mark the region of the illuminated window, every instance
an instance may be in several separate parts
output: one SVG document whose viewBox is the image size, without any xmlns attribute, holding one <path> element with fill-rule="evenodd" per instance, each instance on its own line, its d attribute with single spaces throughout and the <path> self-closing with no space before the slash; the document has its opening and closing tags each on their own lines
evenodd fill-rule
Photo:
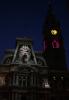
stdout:
<svg viewBox="0 0 69 100">
<path fill-rule="evenodd" d="M 52 43 L 53 48 L 59 48 L 59 42 L 57 40 L 53 40 Z"/>
<path fill-rule="evenodd" d="M 53 76 L 53 80 L 56 80 L 56 78 L 57 77 Z"/>
<path fill-rule="evenodd" d="M 0 76 L 0 86 L 5 85 L 5 77 L 4 76 Z"/>
<path fill-rule="evenodd" d="M 27 76 L 22 76 L 21 74 L 18 78 L 18 85 L 25 88 L 26 86 L 27 88 Z"/>
<path fill-rule="evenodd" d="M 65 77 L 61 76 L 61 80 L 65 79 L 63 78 Z"/>
<path fill-rule="evenodd" d="M 46 88 L 50 88 L 50 83 L 49 85 L 48 79 L 44 79 L 43 82 L 43 87 Z"/>
</svg>

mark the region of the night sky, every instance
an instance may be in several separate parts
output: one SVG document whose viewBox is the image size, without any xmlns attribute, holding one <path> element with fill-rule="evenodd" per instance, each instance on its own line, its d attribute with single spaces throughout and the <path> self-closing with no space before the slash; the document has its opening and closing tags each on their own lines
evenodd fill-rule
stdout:
<svg viewBox="0 0 69 100">
<path fill-rule="evenodd" d="M 0 58 L 1 58 L 5 50 L 5 49 L 10 48 L 12 49 L 15 48 L 16 37 L 28 37 L 32 38 L 34 44 L 33 47 L 34 45 L 34 50 L 42 50 L 43 48 L 42 44 L 43 40 L 42 29 L 45 18 L 46 14 L 47 16 L 48 2 L 50 0 L 25 0 L 19 1 L 21 0 L 14 2 L 16 1 L 9 1 L 11 0 L 7 1 L 6 0 L 4 1 L 0 1 Z M 64 44 L 66 52 L 66 58 L 68 66 L 69 66 L 69 14 L 68 1 L 64 0 L 53 0 L 54 2 L 52 3 L 54 11 L 56 16 L 59 20 L 60 21 L 62 30 L 62 34 L 64 38 Z"/>
</svg>

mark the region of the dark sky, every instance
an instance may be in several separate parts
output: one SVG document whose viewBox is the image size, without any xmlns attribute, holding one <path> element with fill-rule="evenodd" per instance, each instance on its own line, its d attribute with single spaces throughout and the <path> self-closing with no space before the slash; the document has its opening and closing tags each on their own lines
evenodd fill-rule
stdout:
<svg viewBox="0 0 69 100">
<path fill-rule="evenodd" d="M 50 0 L 23 0 L 21 1 L 19 0 L 15 2 L 16 1 L 10 1 L 10 0 L 8 1 L 4 0 L 6 1 L 1 1 L 0 4 L 0 58 L 1 58 L 5 50 L 5 49 L 10 48 L 15 48 L 15 43 L 16 37 L 21 37 L 25 36 L 30 37 L 33 39 L 34 45 L 34 49 L 37 50 L 42 50 L 43 46 L 42 45 L 42 38 L 43 40 L 42 31 L 43 24 L 46 14 L 47 16 L 48 1 Z M 52 0 L 55 1 L 51 4 L 53 4 L 53 7 L 55 14 L 59 20 L 61 24 L 62 32 L 63 38 L 64 36 L 64 44 L 66 52 L 66 56 L 68 67 L 69 65 L 69 14 L 68 1 L 64 0 Z"/>
</svg>

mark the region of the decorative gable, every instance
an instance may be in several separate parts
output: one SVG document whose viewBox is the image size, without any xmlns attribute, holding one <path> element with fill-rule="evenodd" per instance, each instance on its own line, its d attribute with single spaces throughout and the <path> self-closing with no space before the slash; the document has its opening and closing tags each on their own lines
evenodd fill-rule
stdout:
<svg viewBox="0 0 69 100">
<path fill-rule="evenodd" d="M 19 64 L 37 64 L 36 58 L 33 50 L 32 44 L 32 40 L 27 38 L 17 38 L 16 43 L 16 48 L 14 54 L 14 55 L 12 63 Z"/>
</svg>

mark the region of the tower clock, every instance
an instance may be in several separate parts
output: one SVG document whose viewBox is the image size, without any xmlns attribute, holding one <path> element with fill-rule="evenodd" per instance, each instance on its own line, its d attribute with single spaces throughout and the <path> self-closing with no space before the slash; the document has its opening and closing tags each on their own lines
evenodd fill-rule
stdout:
<svg viewBox="0 0 69 100">
<path fill-rule="evenodd" d="M 44 25 L 43 34 L 44 38 L 43 42 L 44 40 L 43 45 L 44 43 L 44 53 L 43 53 L 46 60 L 47 64 L 49 68 L 49 69 L 60 70 L 66 70 L 66 63 L 65 52 L 64 45 L 63 41 L 62 32 L 59 22 L 55 16 L 52 10 L 52 8 L 50 4 L 48 11 L 48 16 L 46 18 Z"/>
</svg>

